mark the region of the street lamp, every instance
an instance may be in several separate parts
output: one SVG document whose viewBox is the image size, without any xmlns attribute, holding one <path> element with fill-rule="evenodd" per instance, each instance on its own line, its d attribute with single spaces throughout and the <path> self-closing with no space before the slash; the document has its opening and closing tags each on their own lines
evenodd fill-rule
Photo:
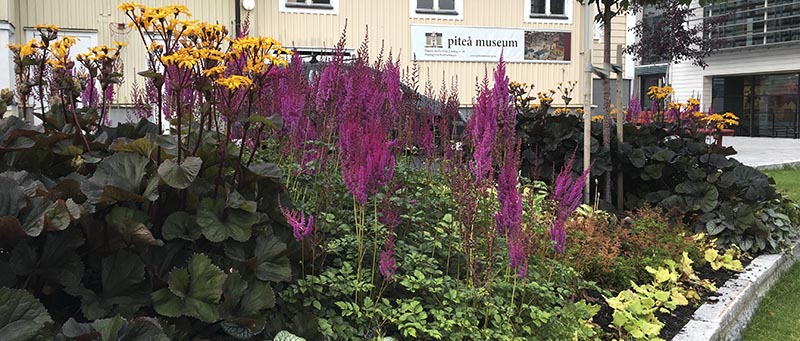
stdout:
<svg viewBox="0 0 800 341">
<path fill-rule="evenodd" d="M 243 0 L 242 3 L 242 7 L 247 11 L 252 11 L 255 7 L 255 0 Z"/>
</svg>

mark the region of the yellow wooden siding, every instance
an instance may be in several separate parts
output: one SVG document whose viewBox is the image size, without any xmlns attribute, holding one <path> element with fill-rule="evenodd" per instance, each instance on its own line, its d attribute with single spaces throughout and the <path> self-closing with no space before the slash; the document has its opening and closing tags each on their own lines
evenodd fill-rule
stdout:
<svg viewBox="0 0 800 341">
<path fill-rule="evenodd" d="M 578 2 L 573 3 L 571 24 L 525 23 L 524 0 L 486 1 L 464 0 L 463 20 L 412 19 L 409 15 L 409 0 L 340 1 L 339 15 L 279 13 L 277 0 L 256 0 L 255 18 L 256 32 L 262 35 L 271 35 L 286 45 L 305 47 L 332 47 L 337 41 L 347 21 L 347 47 L 355 49 L 360 45 L 369 26 L 369 46 L 372 56 L 376 55 L 382 45 L 396 54 L 400 53 L 401 64 L 408 66 L 412 63 L 410 25 L 415 24 L 448 25 L 478 27 L 524 28 L 568 30 L 572 32 L 571 63 L 508 63 L 508 76 L 513 80 L 535 84 L 538 90 L 554 89 L 558 82 L 581 79 L 582 23 L 582 8 Z M 475 95 L 476 78 L 481 79 L 487 70 L 491 74 L 494 63 L 469 62 L 419 62 L 421 81 L 430 79 L 437 90 L 444 79 L 448 83 L 453 77 L 458 79 L 461 103 L 470 106 Z M 582 91 L 577 87 L 576 94 Z"/>
<path fill-rule="evenodd" d="M 369 26 L 369 45 L 372 56 L 376 56 L 381 47 L 399 57 L 404 67 L 410 67 L 412 59 L 410 29 L 412 24 L 450 25 L 461 26 L 570 30 L 572 34 L 571 63 L 509 63 L 508 76 L 513 80 L 535 84 L 538 90 L 554 89 L 558 82 L 582 79 L 583 15 L 582 6 L 577 2 L 572 2 L 572 19 L 570 24 L 538 23 L 525 23 L 524 0 L 483 1 L 464 0 L 464 20 L 415 19 L 409 18 L 409 0 L 340 0 L 339 15 L 279 13 L 279 0 L 256 0 L 256 7 L 250 14 L 252 34 L 271 36 L 288 46 L 311 47 L 333 47 L 338 40 L 347 20 L 347 48 L 356 49 L 362 42 Z M 126 79 L 119 92 L 118 103 L 128 103 L 132 80 L 135 76 L 141 85 L 141 77 L 134 75 L 145 68 L 144 56 L 145 50 L 136 31 L 120 33 L 115 28 L 117 23 L 128 23 L 129 19 L 117 10 L 117 5 L 123 1 L 94 0 L 25 0 L 20 2 L 19 12 L 17 40 L 24 39 L 23 29 L 41 23 L 52 23 L 64 28 L 96 30 L 99 44 L 110 44 L 113 40 L 129 42 L 123 53 Z M 429 79 L 437 90 L 444 80 L 458 79 L 461 101 L 465 106 L 472 103 L 476 79 L 482 78 L 485 71 L 492 72 L 495 63 L 465 62 L 419 62 L 421 83 Z M 232 0 L 142 0 L 143 5 L 160 6 L 170 4 L 184 4 L 189 7 L 194 19 L 225 24 L 233 32 L 234 10 Z M 613 25 L 613 42 L 624 42 L 624 16 Z M 602 46 L 594 45 L 595 61 L 602 61 Z M 573 104 L 579 104 L 581 88 L 579 83 Z M 242 10 L 243 19 L 249 14 Z"/>
<path fill-rule="evenodd" d="M 20 24 L 16 26 L 18 30 L 17 41 L 24 40 L 24 29 L 33 27 L 37 24 L 54 24 L 65 29 L 91 30 L 97 32 L 99 44 L 111 45 L 113 41 L 127 42 L 128 46 L 124 48 L 121 56 L 125 67 L 124 71 L 125 79 L 116 96 L 115 103 L 124 105 L 130 103 L 131 86 L 135 77 L 139 86 L 143 86 L 143 78 L 135 74 L 147 68 L 145 58 L 146 52 L 141 38 L 135 29 L 117 29 L 117 24 L 122 23 L 126 25 L 131 21 L 116 8 L 121 1 L 93 0 L 23 0 L 20 5 Z M 207 0 L 138 0 L 139 3 L 149 6 L 163 6 L 171 4 L 184 4 L 189 8 L 193 19 L 221 23 L 233 28 L 234 14 L 233 1 Z"/>
</svg>

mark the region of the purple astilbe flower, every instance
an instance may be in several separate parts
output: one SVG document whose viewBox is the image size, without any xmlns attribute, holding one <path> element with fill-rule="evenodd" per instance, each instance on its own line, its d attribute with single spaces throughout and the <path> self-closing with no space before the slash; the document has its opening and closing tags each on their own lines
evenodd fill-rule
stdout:
<svg viewBox="0 0 800 341">
<path fill-rule="evenodd" d="M 394 237 L 391 233 L 387 238 L 384 246 L 384 250 L 380 253 L 379 270 L 383 277 L 385 282 L 389 282 L 392 278 L 395 273 L 396 269 L 396 261 L 394 257 Z"/>
<path fill-rule="evenodd" d="M 292 57 L 291 62 L 288 67 L 276 72 L 280 74 L 278 84 L 278 95 L 280 106 L 280 113 L 284 121 L 283 133 L 291 132 L 296 128 L 299 120 L 305 109 L 308 87 L 308 81 L 305 76 L 302 60 L 299 53 L 295 53 Z"/>
<path fill-rule="evenodd" d="M 309 214 L 307 218 L 303 212 L 297 211 L 292 212 L 291 210 L 287 209 L 280 205 L 279 204 L 279 209 L 293 230 L 293 235 L 296 240 L 300 241 L 309 235 L 313 232 L 313 225 L 314 219 L 313 215 Z"/>
<path fill-rule="evenodd" d="M 401 89 L 400 72 L 399 62 L 395 62 L 390 59 L 384 66 L 382 73 L 382 80 L 385 85 L 386 96 L 388 100 L 391 110 L 391 115 L 390 119 L 393 124 L 397 122 L 398 116 L 402 109 L 401 107 L 403 94 Z"/>
<path fill-rule="evenodd" d="M 473 155 L 474 162 L 470 165 L 472 171 L 478 184 L 482 184 L 491 176 L 495 147 L 495 140 L 498 128 L 497 124 L 495 104 L 492 100 L 491 95 L 488 89 L 488 79 L 484 77 L 484 81 L 476 102 L 473 113 L 467 125 L 467 131 L 469 135 L 469 140 L 473 145 L 474 150 Z"/>
<path fill-rule="evenodd" d="M 497 229 L 499 234 L 509 233 L 513 230 L 518 230 L 521 228 L 522 210 L 522 197 L 517 188 L 519 169 L 519 141 L 505 154 L 505 161 L 497 180 L 498 201 L 500 204 L 500 210 L 496 215 Z"/>
<path fill-rule="evenodd" d="M 638 119 L 640 114 L 642 110 L 640 98 L 634 97 L 629 100 L 628 111 L 625 118 L 626 122 L 632 122 Z"/>
<path fill-rule="evenodd" d="M 96 108 L 98 101 L 99 93 L 96 87 L 96 82 L 94 77 L 88 76 L 86 84 L 81 94 L 81 101 L 84 107 L 91 107 Z"/>
<path fill-rule="evenodd" d="M 491 94 L 496 112 L 495 116 L 498 123 L 498 134 L 497 139 L 502 143 L 499 147 L 501 153 L 510 152 L 514 147 L 513 143 L 515 142 L 513 137 L 515 133 L 516 115 L 515 106 L 512 106 L 509 90 L 509 79 L 506 74 L 506 69 L 502 54 L 494 74 L 494 83 Z"/>
<path fill-rule="evenodd" d="M 551 237 L 555 243 L 554 247 L 557 253 L 563 254 L 566 240 L 566 233 L 564 224 L 568 218 L 577 208 L 580 204 L 582 194 L 586 178 L 591 167 L 587 168 L 576 180 L 573 180 L 572 173 L 572 169 L 575 157 L 575 152 L 564 165 L 555 182 L 551 199 L 557 203 L 557 207 L 556 216 L 550 227 L 550 231 Z"/>
<path fill-rule="evenodd" d="M 345 183 L 348 189 L 360 204 L 365 204 L 368 198 L 374 194 L 383 186 L 389 182 L 393 176 L 395 157 L 392 150 L 394 141 L 388 141 L 386 129 L 377 119 L 367 125 L 363 126 L 356 122 L 345 122 L 340 124 L 339 146 L 341 154 L 341 166 Z"/>
</svg>

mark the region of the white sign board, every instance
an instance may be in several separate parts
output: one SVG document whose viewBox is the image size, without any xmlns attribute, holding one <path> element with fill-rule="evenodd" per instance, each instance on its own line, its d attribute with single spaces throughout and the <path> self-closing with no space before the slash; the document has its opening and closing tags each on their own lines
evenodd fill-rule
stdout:
<svg viewBox="0 0 800 341">
<path fill-rule="evenodd" d="M 502 54 L 505 62 L 569 62 L 571 58 L 571 33 L 567 31 L 551 31 L 529 30 L 510 28 L 495 28 L 448 26 L 411 25 L 411 35 L 412 52 L 418 61 L 460 61 L 483 62 L 497 62 Z"/>
</svg>

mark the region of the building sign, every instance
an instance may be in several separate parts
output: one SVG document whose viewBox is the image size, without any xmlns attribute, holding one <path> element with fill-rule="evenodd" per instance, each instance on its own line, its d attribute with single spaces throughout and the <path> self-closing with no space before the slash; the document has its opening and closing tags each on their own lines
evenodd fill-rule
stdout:
<svg viewBox="0 0 800 341">
<path fill-rule="evenodd" d="M 489 28 L 448 26 L 411 25 L 411 36 L 412 52 L 418 61 L 456 61 L 497 62 L 502 54 L 506 62 L 569 62 L 571 58 L 571 33 L 567 31 L 555 31 L 531 30 L 508 28 Z"/>
</svg>

